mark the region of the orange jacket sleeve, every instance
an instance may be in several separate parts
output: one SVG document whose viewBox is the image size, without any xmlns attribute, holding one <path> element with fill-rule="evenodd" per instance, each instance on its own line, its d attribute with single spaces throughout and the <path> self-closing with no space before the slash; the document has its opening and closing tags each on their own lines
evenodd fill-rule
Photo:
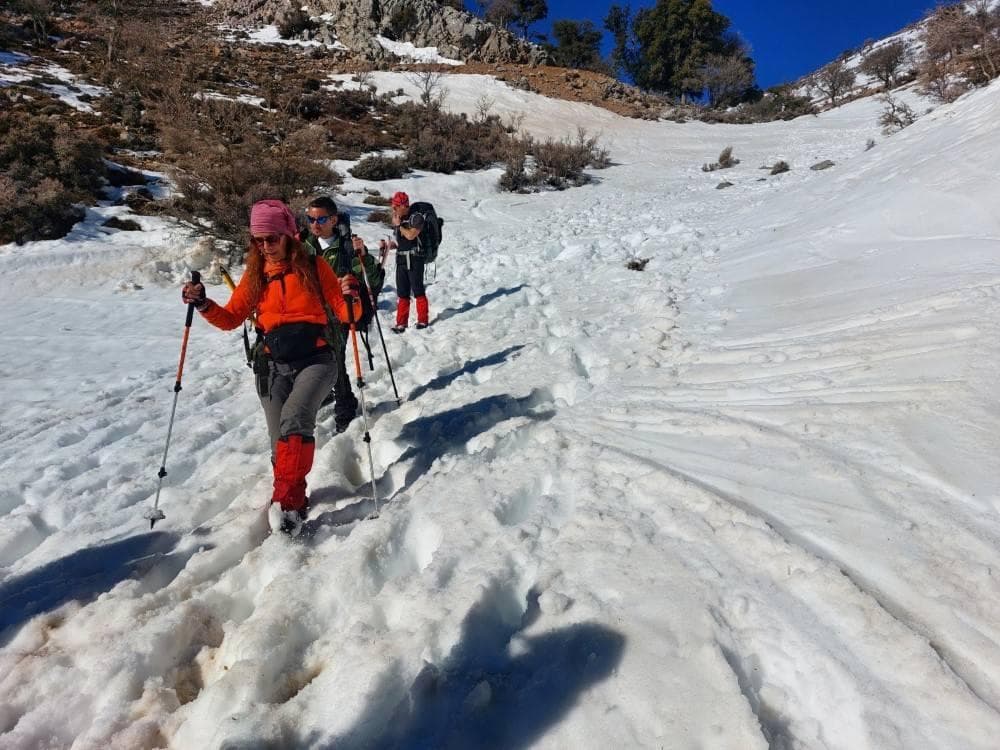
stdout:
<svg viewBox="0 0 1000 750">
<path fill-rule="evenodd" d="M 317 256 L 317 273 L 324 298 L 340 321 L 345 323 L 349 323 L 348 307 L 340 286 L 339 280 L 326 260 Z M 354 320 L 359 320 L 362 313 L 360 298 L 353 301 Z"/>
<path fill-rule="evenodd" d="M 213 325 L 223 330 L 231 330 L 241 325 L 249 316 L 251 312 L 251 306 L 248 298 L 247 287 L 245 283 L 246 275 L 244 274 L 228 302 L 224 307 L 210 300 L 208 305 L 201 313 L 206 320 Z"/>
</svg>

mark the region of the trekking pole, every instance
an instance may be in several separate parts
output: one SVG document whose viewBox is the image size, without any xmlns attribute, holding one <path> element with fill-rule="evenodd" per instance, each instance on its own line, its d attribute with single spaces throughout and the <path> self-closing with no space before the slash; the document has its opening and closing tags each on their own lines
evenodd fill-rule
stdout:
<svg viewBox="0 0 1000 750">
<path fill-rule="evenodd" d="M 247 361 L 247 366 L 253 368 L 251 349 L 246 323 L 244 320 L 242 332 L 244 348 Z M 235 291 L 236 285 L 228 271 L 225 267 L 220 266 L 220 271 L 224 281 L 231 291 Z"/>
<path fill-rule="evenodd" d="M 352 297 L 347 297 L 348 316 L 353 350 L 358 391 L 360 396 L 364 429 L 363 441 L 367 443 L 370 470 L 372 498 L 374 503 L 374 511 L 368 518 L 379 518 L 379 503 L 377 495 L 374 471 L 374 463 L 367 414 L 367 407 L 364 389 L 365 383 L 363 378 L 359 350 L 357 342 L 357 335 Z"/>
<path fill-rule="evenodd" d="M 159 498 L 163 479 L 167 473 L 165 467 L 179 393 L 183 389 L 181 384 L 187 346 L 195 308 L 195 303 L 189 303 L 186 316 L 185 328 L 183 336 L 174 390 L 174 397 L 168 425 L 168 430 L 161 465 L 158 474 L 159 479 L 153 508 L 142 515 L 150 521 L 150 529 L 152 530 L 156 521 L 164 519 L 165 515 L 158 507 Z M 192 271 L 191 282 L 196 285 L 201 283 L 200 272 Z"/>
<path fill-rule="evenodd" d="M 358 256 L 364 282 L 372 307 L 378 333 L 386 360 L 391 382 L 398 405 L 400 405 L 401 401 L 395 381 L 393 371 L 384 336 L 381 327 L 376 302 L 364 263 L 363 257 L 358 250 L 357 258 Z"/>
</svg>

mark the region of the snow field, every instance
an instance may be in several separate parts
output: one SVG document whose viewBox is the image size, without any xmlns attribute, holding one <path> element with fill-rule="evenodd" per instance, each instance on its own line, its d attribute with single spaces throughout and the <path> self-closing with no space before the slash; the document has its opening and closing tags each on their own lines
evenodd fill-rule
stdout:
<svg viewBox="0 0 1000 750">
<path fill-rule="evenodd" d="M 745 128 L 622 121 L 606 113 L 497 87 L 502 111 L 526 110 L 525 127 L 559 137 L 578 124 L 609 133 L 615 163 L 591 186 L 533 197 L 492 192 L 499 170 L 452 176 L 418 174 L 378 186 L 433 201 L 448 223 L 436 280 L 429 290 L 433 328 L 388 334 L 392 291 L 382 297 L 383 320 L 403 404 L 397 407 L 385 368 L 365 374 L 381 518 L 362 522 L 371 507 L 361 420 L 334 436 L 331 413 L 321 412 L 308 534 L 293 541 L 267 535 L 262 510 L 270 491 L 266 438 L 238 336 L 194 322 L 161 503 L 168 517 L 151 534 L 140 513 L 153 501 L 181 332 L 180 278 L 208 262 L 189 238 L 152 219 L 142 236 L 82 227 L 66 241 L 0 249 L 0 270 L 9 284 L 2 363 L 31 348 L 42 367 L 8 367 L 0 526 L 0 747 L 356 747 L 989 748 L 1000 727 L 997 658 L 997 412 L 993 390 L 998 321 L 996 85 L 940 109 L 867 153 L 864 142 L 876 134 L 877 102 L 858 102 L 817 118 Z M 724 192 L 699 168 L 728 144 L 741 160 Z M 452 75 L 448 105 L 472 102 L 491 83 Z M 794 171 L 759 183 L 760 164 L 787 159 Z M 347 179 L 343 203 L 358 212 L 354 192 L 368 183 Z M 384 232 L 357 220 L 355 229 L 372 245 Z M 623 267 L 637 256 L 651 259 L 642 274 Z M 838 165 L 825 173 L 804 168 L 826 157 Z"/>
</svg>

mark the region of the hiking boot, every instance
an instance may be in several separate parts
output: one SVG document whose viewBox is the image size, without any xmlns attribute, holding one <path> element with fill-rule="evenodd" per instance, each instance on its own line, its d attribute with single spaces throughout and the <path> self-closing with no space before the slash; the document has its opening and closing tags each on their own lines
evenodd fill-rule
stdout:
<svg viewBox="0 0 1000 750">
<path fill-rule="evenodd" d="M 338 434 L 343 433 L 354 419 L 356 414 L 339 416 L 335 417 L 335 432 Z"/>
<path fill-rule="evenodd" d="M 396 325 L 391 328 L 390 331 L 396 334 L 401 334 L 405 332 L 408 326 L 402 325 Z"/>
<path fill-rule="evenodd" d="M 422 323 L 418 322 L 415 326 L 416 330 L 421 330 L 425 329 L 429 327 L 429 323 Z"/>
<path fill-rule="evenodd" d="M 281 532 L 293 537 L 298 535 L 301 532 L 303 524 L 306 518 L 306 508 L 299 510 L 286 510 L 281 512 L 281 522 L 279 528 Z"/>
</svg>

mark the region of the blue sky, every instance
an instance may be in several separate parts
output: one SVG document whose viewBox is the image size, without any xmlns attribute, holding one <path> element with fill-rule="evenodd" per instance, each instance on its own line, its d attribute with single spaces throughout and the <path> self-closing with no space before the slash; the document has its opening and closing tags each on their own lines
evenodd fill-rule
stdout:
<svg viewBox="0 0 1000 750">
<path fill-rule="evenodd" d="M 792 80 L 830 61 L 845 49 L 857 47 L 867 39 L 886 36 L 919 19 L 935 4 L 935 0 L 715 0 L 714 7 L 732 20 L 733 26 L 751 45 L 758 72 L 758 82 L 765 87 Z M 590 18 L 600 29 L 612 0 L 548 0 L 549 16 L 546 22 L 538 25 L 537 31 L 547 30 L 553 20 L 568 18 L 580 20 Z M 654 6 L 655 0 L 628 3 L 634 8 Z M 605 39 L 605 51 L 610 48 L 610 39 Z"/>
</svg>

